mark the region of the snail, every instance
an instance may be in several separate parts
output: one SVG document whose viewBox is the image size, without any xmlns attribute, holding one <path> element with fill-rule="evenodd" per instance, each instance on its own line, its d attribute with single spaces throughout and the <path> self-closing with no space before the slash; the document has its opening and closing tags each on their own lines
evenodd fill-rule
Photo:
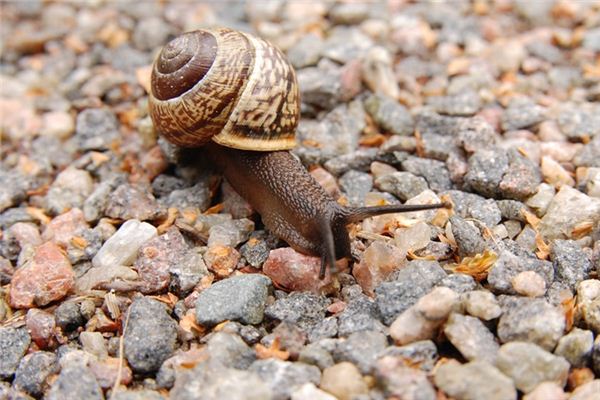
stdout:
<svg viewBox="0 0 600 400">
<path fill-rule="evenodd" d="M 379 214 L 425 210 L 446 207 L 444 203 L 424 205 L 389 205 L 370 207 L 344 207 L 330 197 L 289 150 L 295 146 L 295 131 L 298 123 L 300 103 L 295 71 L 280 51 L 269 43 L 252 35 L 229 29 L 222 29 L 202 30 L 185 33 L 169 42 L 161 51 L 154 63 L 151 76 L 151 92 L 149 96 L 149 112 L 156 130 L 169 141 L 183 147 L 205 146 L 205 153 L 219 167 L 230 184 L 260 215 L 265 226 L 274 234 L 301 253 L 322 257 L 319 277 L 324 278 L 327 266 L 334 272 L 336 259 L 351 256 L 347 225 Z"/>
</svg>

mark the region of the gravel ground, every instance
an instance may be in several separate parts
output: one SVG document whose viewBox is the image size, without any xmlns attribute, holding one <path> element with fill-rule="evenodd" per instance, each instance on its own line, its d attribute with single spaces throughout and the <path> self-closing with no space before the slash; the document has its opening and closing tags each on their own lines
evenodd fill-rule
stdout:
<svg viewBox="0 0 600 400">
<path fill-rule="evenodd" d="M 374 399 L 457 399 L 598 400 L 600 381 L 600 1 L 499 1 L 405 2 L 262 1 L 239 3 L 92 1 L 88 2 L 25 1 L 0 3 L 0 154 L 0 398 L 95 399 Z M 354 261 L 340 262 L 341 273 L 318 280 L 319 260 L 297 253 L 266 231 L 247 203 L 215 172 L 197 164 L 193 153 L 181 151 L 156 136 L 147 112 L 147 91 L 151 61 L 161 47 L 180 32 L 211 26 L 226 26 L 252 32 L 279 45 L 296 68 L 303 102 L 295 152 L 325 189 L 344 204 L 369 205 L 400 201 L 415 204 L 446 200 L 454 208 L 371 218 L 351 227 Z"/>
</svg>

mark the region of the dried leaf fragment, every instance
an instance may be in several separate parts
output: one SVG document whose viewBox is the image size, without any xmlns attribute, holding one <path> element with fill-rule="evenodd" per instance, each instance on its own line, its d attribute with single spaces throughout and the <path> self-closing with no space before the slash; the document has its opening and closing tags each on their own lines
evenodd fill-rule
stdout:
<svg viewBox="0 0 600 400">
<path fill-rule="evenodd" d="M 482 253 L 471 257 L 466 257 L 458 264 L 450 265 L 448 268 L 454 272 L 466 274 L 472 276 L 475 280 L 480 281 L 484 280 L 487 276 L 490 269 L 498 258 L 497 254 L 490 250 L 486 250 Z"/>
<path fill-rule="evenodd" d="M 280 348 L 280 343 L 278 338 L 275 338 L 272 343 L 269 347 L 267 347 L 259 343 L 255 345 L 255 349 L 258 359 L 276 358 L 284 361 L 288 359 L 290 355 L 288 351 L 282 350 Z"/>
</svg>

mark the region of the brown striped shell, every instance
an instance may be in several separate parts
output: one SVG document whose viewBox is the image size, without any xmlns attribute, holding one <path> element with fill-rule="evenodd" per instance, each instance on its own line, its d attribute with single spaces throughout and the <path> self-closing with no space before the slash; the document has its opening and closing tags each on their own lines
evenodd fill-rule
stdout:
<svg viewBox="0 0 600 400">
<path fill-rule="evenodd" d="M 150 116 L 158 132 L 177 145 L 188 147 L 200 146 L 212 140 L 222 145 L 239 149 L 267 151 L 289 149 L 295 146 L 294 136 L 299 117 L 299 96 L 295 72 L 283 54 L 274 46 L 263 40 L 248 34 L 228 29 L 190 31 L 174 39 L 164 47 L 153 66 L 149 102 Z"/>
</svg>

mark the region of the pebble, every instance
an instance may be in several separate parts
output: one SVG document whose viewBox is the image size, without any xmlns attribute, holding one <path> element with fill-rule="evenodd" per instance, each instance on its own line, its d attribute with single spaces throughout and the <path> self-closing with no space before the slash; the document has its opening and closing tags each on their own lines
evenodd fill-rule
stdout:
<svg viewBox="0 0 600 400">
<path fill-rule="evenodd" d="M 395 172 L 375 179 L 374 186 L 378 189 L 382 191 L 391 193 L 403 201 L 409 199 L 418 195 L 429 188 L 426 180 L 409 172 L 401 171 L 399 172 Z"/>
<path fill-rule="evenodd" d="M 138 275 L 132 268 L 115 264 L 113 265 L 107 265 L 99 268 L 93 267 L 89 268 L 81 277 L 77 278 L 75 285 L 77 292 L 85 292 L 97 288 L 109 285 L 114 282 L 132 282 L 138 280 Z"/>
<path fill-rule="evenodd" d="M 512 286 L 516 293 L 524 296 L 531 297 L 540 297 L 544 295 L 546 291 L 546 284 L 543 277 L 536 272 L 532 271 L 525 271 L 517 274 L 512 280 Z"/>
<path fill-rule="evenodd" d="M 51 241 L 63 247 L 68 247 L 74 237 L 82 234 L 84 230 L 88 229 L 89 227 L 81 210 L 77 208 L 73 208 L 67 212 L 52 219 L 48 225 L 45 228 L 42 234 L 43 241 Z"/>
<path fill-rule="evenodd" d="M 225 368 L 217 363 L 202 362 L 189 372 L 178 374 L 176 379 L 175 384 L 169 394 L 170 400 L 192 400 L 200 398 L 208 400 L 219 400 L 225 398 L 236 398 L 252 400 L 274 399 L 273 392 L 269 386 L 258 374 L 253 371 L 243 371 L 230 368 Z"/>
<path fill-rule="evenodd" d="M 157 392 L 152 390 L 147 390 L 141 389 L 143 390 L 131 390 L 125 391 L 115 392 L 113 396 L 113 400 L 166 400 L 163 396 Z"/>
<path fill-rule="evenodd" d="M 575 182 L 571 175 L 557 162 L 548 156 L 544 156 L 541 160 L 541 172 L 545 181 L 550 184 L 554 186 L 555 188 L 559 188 L 565 185 L 568 186 L 574 186 Z"/>
<path fill-rule="evenodd" d="M 92 260 L 92 264 L 97 268 L 103 267 L 131 265 L 135 259 L 139 250 L 143 243 L 157 236 L 157 232 L 155 227 L 147 223 L 132 219 L 125 222 L 121 226 L 104 244 L 100 250 Z"/>
<path fill-rule="evenodd" d="M 430 188 L 435 191 L 438 192 L 451 189 L 453 186 L 449 172 L 445 164 L 441 161 L 416 157 L 409 157 L 401 163 L 403 170 L 425 178 Z"/>
<path fill-rule="evenodd" d="M 266 301 L 271 282 L 267 277 L 257 274 L 246 274 L 227 278 L 213 284 L 201 292 L 196 301 L 196 320 L 200 325 L 211 326 L 227 320 L 237 320 L 245 324 L 259 324 L 263 319 Z"/>
<path fill-rule="evenodd" d="M 600 336 L 597 336 L 594 342 L 593 348 L 592 351 L 592 367 L 595 373 L 596 373 L 597 375 L 600 370 Z"/>
<path fill-rule="evenodd" d="M 534 294 L 542 292 L 551 285 L 554 279 L 554 269 L 552 263 L 528 256 L 524 257 L 518 256 L 507 250 L 501 250 L 496 261 L 489 271 L 488 276 L 488 281 L 492 290 L 499 293 L 515 293 L 514 280 L 520 273 L 531 271 L 539 275 L 545 283 L 545 287 L 542 287 L 539 279 L 533 286 L 525 288 L 527 293 L 531 292 Z M 523 281 L 522 278 L 527 279 L 527 275 L 517 280 L 518 284 L 526 285 L 531 282 Z"/>
<path fill-rule="evenodd" d="M 291 247 L 274 249 L 270 251 L 267 259 L 263 265 L 263 272 L 273 281 L 275 285 L 290 291 L 308 291 L 318 294 L 327 290 L 332 284 L 331 272 L 328 267 L 324 280 L 319 278 L 319 273 L 321 266 L 321 262 L 320 258 L 312 256 L 308 256 L 295 251 Z"/>
<path fill-rule="evenodd" d="M 430 243 L 431 233 L 431 228 L 424 222 L 417 222 L 417 223 L 407 228 L 399 228 L 394 231 L 394 242 L 402 254 L 406 254 L 409 252 L 415 252 L 424 249 Z"/>
<path fill-rule="evenodd" d="M 484 361 L 473 361 L 462 365 L 455 361 L 451 361 L 438 367 L 434 374 L 434 382 L 437 387 L 453 398 L 460 400 L 475 400 L 479 399 L 498 400 L 517 400 L 517 392 L 512 381 L 494 366 Z"/>
<path fill-rule="evenodd" d="M 331 393 L 336 398 L 340 400 L 350 400 L 362 395 L 367 395 L 369 389 L 367 384 L 364 380 L 358 368 L 353 364 L 349 362 L 341 362 L 325 369 L 321 381 L 320 387 L 327 392 Z"/>
<path fill-rule="evenodd" d="M 49 386 L 48 378 L 52 375 L 58 372 L 56 356 L 52 353 L 43 351 L 39 351 L 34 353 L 26 355 L 21 361 L 15 373 L 15 377 L 13 383 L 14 388 L 35 397 L 41 397 L 45 391 Z"/>
<path fill-rule="evenodd" d="M 324 391 L 319 389 L 312 383 L 306 383 L 295 390 L 291 394 L 291 400 L 336 400 L 336 397 L 333 396 Z"/>
<path fill-rule="evenodd" d="M 374 241 L 363 253 L 359 262 L 354 265 L 352 272 L 357 282 L 367 294 L 373 295 L 375 287 L 386 280 L 388 276 L 404 262 L 406 253 L 402 251 L 397 247 L 382 241 Z"/>
<path fill-rule="evenodd" d="M 24 328 L 0 327 L 0 378 L 8 380 L 13 376 L 21 360 L 29 347 L 31 340 L 30 336 L 26 329 Z"/>
<path fill-rule="evenodd" d="M 133 301 L 129 309 L 129 320 L 127 329 L 124 335 L 124 353 L 131 368 L 138 373 L 150 373 L 158 370 L 161 365 L 175 350 L 177 335 L 177 324 L 169 315 L 164 304 L 146 297 L 141 297 Z"/>
<path fill-rule="evenodd" d="M 598 223 L 600 220 L 600 199 L 592 198 L 568 186 L 563 186 L 555 196 L 550 203 L 545 214 L 542 218 L 538 227 L 539 232 L 548 240 L 555 239 L 571 239 L 574 235 L 573 231 L 582 223 Z"/>
<path fill-rule="evenodd" d="M 568 400 L 596 400 L 600 391 L 600 379 L 596 379 L 579 386 L 574 390 Z"/>
<path fill-rule="evenodd" d="M 391 324 L 396 318 L 400 314 L 414 304 L 446 276 L 446 274 L 437 262 L 416 260 L 410 262 L 403 268 L 399 270 L 393 280 L 381 283 L 375 290 L 375 299 L 383 321 L 387 325 Z"/>
<path fill-rule="evenodd" d="M 239 335 L 223 332 L 215 332 L 210 338 L 207 343 L 206 349 L 211 361 L 215 361 L 228 368 L 233 368 L 241 370 L 245 370 L 255 361 L 256 357 L 254 350 L 249 347 Z"/>
<path fill-rule="evenodd" d="M 265 315 L 269 318 L 287 322 L 296 325 L 302 329 L 308 331 L 321 321 L 325 317 L 326 309 L 330 303 L 328 299 L 322 296 L 318 296 L 308 292 L 300 292 L 294 291 L 288 295 L 275 301 L 265 309 Z"/>
<path fill-rule="evenodd" d="M 192 186 L 180 189 L 173 190 L 161 199 L 160 203 L 164 204 L 167 207 L 174 207 L 182 210 L 188 208 L 197 208 L 201 211 L 208 209 L 211 203 L 211 192 L 208 179 L 202 179 Z M 224 207 L 226 206 L 229 212 L 233 208 L 231 199 L 232 195 L 224 198 Z"/>
<path fill-rule="evenodd" d="M 477 318 L 469 316 L 465 316 L 455 313 L 451 313 L 444 327 L 444 332 L 449 341 L 459 350 L 463 357 L 470 361 L 486 361 L 494 365 L 499 346 L 495 340 L 494 336 L 484 324 Z"/>
<path fill-rule="evenodd" d="M 117 219 L 128 220 L 134 219 L 142 221 L 155 219 L 165 214 L 165 210 L 161 208 L 152 194 L 150 188 L 146 185 L 140 185 L 122 184 L 115 189 L 109 197 L 104 211 L 106 216 Z"/>
<path fill-rule="evenodd" d="M 455 215 L 449 218 L 450 225 L 451 223 L 452 234 L 457 245 L 461 256 L 465 257 L 483 253 L 487 246 L 485 240 L 483 239 L 480 231 L 474 223 L 468 221 L 457 215 Z"/>
<path fill-rule="evenodd" d="M 272 400 L 281 400 L 289 398 L 294 389 L 308 383 L 312 383 L 316 385 L 321 381 L 321 372 L 316 366 L 299 363 L 294 363 L 271 358 L 272 359 L 257 360 L 249 367 L 248 371 L 257 373 L 261 380 L 269 386 L 273 394 Z M 325 389 L 321 382 L 321 388 Z"/>
<path fill-rule="evenodd" d="M 144 293 L 152 293 L 160 291 L 171 285 L 179 293 L 190 292 L 203 276 L 207 275 L 208 271 L 201 256 L 187 245 L 183 237 L 177 228 L 172 227 L 163 234 L 145 242 L 138 251 L 138 257 L 134 263 L 134 267 L 138 273 L 143 283 L 139 289 Z"/>
<path fill-rule="evenodd" d="M 323 39 L 318 35 L 311 33 L 307 33 L 294 45 L 287 51 L 287 55 L 288 59 L 296 69 L 300 69 L 316 65 L 320 61 L 323 44 Z"/>
<path fill-rule="evenodd" d="M 544 121 L 546 110 L 529 99 L 525 98 L 515 98 L 504 111 L 501 122 L 503 130 L 508 131 L 526 128 Z"/>
<path fill-rule="evenodd" d="M 82 366 L 71 366 L 69 367 L 63 367 L 57 379 L 52 385 L 45 398 L 49 400 L 76 400 L 80 399 L 99 400 L 103 400 L 104 398 L 102 390 L 95 377 L 88 367 Z"/>
<path fill-rule="evenodd" d="M 303 347 L 298 355 L 298 361 L 308 364 L 317 366 L 319 369 L 323 370 L 328 367 L 334 365 L 333 357 L 330 352 L 325 349 L 318 343 L 312 343 Z"/>
<path fill-rule="evenodd" d="M 429 293 L 421 298 L 412 306 L 397 317 L 391 325 L 389 333 L 396 343 L 402 345 L 421 340 L 431 339 L 435 337 L 438 329 L 444 322 L 458 302 L 458 295 L 450 289 L 442 287 L 437 287 Z"/>
<path fill-rule="evenodd" d="M 105 108 L 91 108 L 84 110 L 78 114 L 76 120 L 75 139 L 78 145 L 81 150 L 104 150 L 108 149 L 112 142 L 118 139 L 119 135 L 119 129 L 117 120 L 113 112 Z"/>
<path fill-rule="evenodd" d="M 248 219 L 244 218 L 242 219 L 238 219 L 226 221 L 222 224 L 214 225 L 209 229 L 209 236 L 207 245 L 210 247 L 216 245 L 235 247 L 249 239 L 250 235 L 254 229 L 254 222 Z"/>
<path fill-rule="evenodd" d="M 81 326 L 85 324 L 85 319 L 81 313 L 80 307 L 78 303 L 72 301 L 68 301 L 60 304 L 55 310 L 54 315 L 56 321 L 56 325 L 61 328 L 65 332 L 69 332 L 74 330 Z"/>
<path fill-rule="evenodd" d="M 547 381 L 555 382 L 563 388 L 566 383 L 569 370 L 569 363 L 562 357 L 556 356 L 536 345 L 531 343 L 514 341 L 503 345 L 499 348 L 496 365 L 501 371 L 512 379 L 517 389 L 525 393 L 528 393 L 535 389 L 540 383 Z"/>
<path fill-rule="evenodd" d="M 95 221 L 100 219 L 104 215 L 104 211 L 113 192 L 125 179 L 122 175 L 111 175 L 97 185 L 91 194 L 86 199 L 83 204 L 83 210 L 86 221 Z"/>
<path fill-rule="evenodd" d="M 577 287 L 577 303 L 581 317 L 588 327 L 597 334 L 600 332 L 600 281 L 592 279 L 588 279 L 579 283 Z"/>
<path fill-rule="evenodd" d="M 561 130 L 570 141 L 583 141 L 585 137 L 596 136 L 600 131 L 600 119 L 597 114 L 597 109 L 586 109 L 584 103 L 583 105 L 571 106 L 567 106 L 558 114 L 557 122 Z"/>
<path fill-rule="evenodd" d="M 131 369 L 126 365 L 120 365 L 121 361 L 117 358 L 107 358 L 102 360 L 94 360 L 90 362 L 89 367 L 92 372 L 95 376 L 98 383 L 103 389 L 107 389 L 112 388 L 117 380 L 118 380 L 121 385 L 126 386 L 131 383 L 133 376 Z"/>
<path fill-rule="evenodd" d="M 72 116 L 68 112 L 60 111 L 52 111 L 43 114 L 42 119 L 42 125 L 40 135 L 45 136 L 54 137 L 63 140 L 68 138 L 75 132 L 75 123 Z"/>
<path fill-rule="evenodd" d="M 348 204 L 354 206 L 360 206 L 364 205 L 365 197 L 372 189 L 373 183 L 373 178 L 370 174 L 360 171 L 350 170 L 343 174 L 339 179 L 340 188 L 346 196 L 348 200 Z"/>
<path fill-rule="evenodd" d="M 436 399 L 436 393 L 425 372 L 406 365 L 406 361 L 402 357 L 384 356 L 378 360 L 375 367 L 374 374 L 383 387 L 386 396 L 394 396 L 398 398 L 409 400 L 415 400 L 419 399 L 426 400 L 432 400 Z"/>
<path fill-rule="evenodd" d="M 240 254 L 235 248 L 228 246 L 214 245 L 207 250 L 204 254 L 204 260 L 208 269 L 213 272 L 219 277 L 224 278 L 230 276 L 237 267 L 240 259 Z"/>
<path fill-rule="evenodd" d="M 556 274 L 556 280 L 569 286 L 572 290 L 576 289 L 578 283 L 587 279 L 592 269 L 592 263 L 588 256 L 574 240 L 556 240 L 552 242 L 550 257 L 553 263 Z"/>
<path fill-rule="evenodd" d="M 10 261 L 5 258 L 0 256 L 0 285 L 5 285 L 9 283 L 13 274 L 14 274 L 14 269 Z"/>
<path fill-rule="evenodd" d="M 561 338 L 560 339 L 554 352 L 556 355 L 564 357 L 573 367 L 580 368 L 585 367 L 591 359 L 594 345 L 594 336 L 592 331 L 580 329 L 575 327 L 566 335 Z"/>
<path fill-rule="evenodd" d="M 141 19 L 134 29 L 132 38 L 135 46 L 141 50 L 153 50 L 158 47 L 163 45 L 168 42 L 168 36 L 172 33 L 169 25 L 159 17 L 151 17 L 149 18 Z"/>
<path fill-rule="evenodd" d="M 331 158 L 325 162 L 324 166 L 328 171 L 337 176 L 338 176 L 352 169 L 357 170 L 367 170 L 375 159 L 377 155 L 376 149 L 360 149 L 350 153 Z"/>
<path fill-rule="evenodd" d="M 70 167 L 59 173 L 52 184 L 46 196 L 46 208 L 53 214 L 61 214 L 73 208 L 82 208 L 86 198 L 93 192 L 93 180 L 89 172 L 79 169 Z"/>
<path fill-rule="evenodd" d="M 31 338 L 40 349 L 52 348 L 55 343 L 54 340 L 54 336 L 56 324 L 54 315 L 39 309 L 32 308 L 27 311 L 26 318 L 26 325 L 31 337 Z"/>
<path fill-rule="evenodd" d="M 352 333 L 345 340 L 338 343 L 333 353 L 334 360 L 337 362 L 347 361 L 358 367 L 361 372 L 365 374 L 370 373 L 378 356 L 387 346 L 387 340 L 386 335 L 378 331 L 373 331 L 365 330 Z"/>
<path fill-rule="evenodd" d="M 341 99 L 341 69 L 338 67 L 324 67 L 323 60 L 315 67 L 309 67 L 301 69 L 297 73 L 297 78 L 302 102 L 319 109 L 329 110 L 335 107 Z"/>
<path fill-rule="evenodd" d="M 339 337 L 345 337 L 357 332 L 364 330 L 371 330 L 384 331 L 384 327 L 380 320 L 380 315 L 376 304 L 370 297 L 360 294 L 349 299 L 343 311 L 337 315 L 337 333 Z"/>
<path fill-rule="evenodd" d="M 16 308 L 30 308 L 36 306 L 43 306 L 63 298 L 73 288 L 75 281 L 73 270 L 70 263 L 60 248 L 52 242 L 47 242 L 35 248 L 33 256 L 26 264 L 16 270 L 12 278 L 10 290 L 10 304 Z"/>
<path fill-rule="evenodd" d="M 425 340 L 423 341 L 418 341 L 402 346 L 390 346 L 382 353 L 380 358 L 387 356 L 397 357 L 409 363 L 409 365 L 417 367 L 426 372 L 432 371 L 437 362 L 439 357 L 436 345 L 432 340 Z"/>
<path fill-rule="evenodd" d="M 396 135 L 409 136 L 413 134 L 415 124 L 409 111 L 402 105 L 392 98 L 381 94 L 374 94 L 367 98 L 364 103 L 365 109 L 379 127 L 385 132 L 389 132 Z"/>
<path fill-rule="evenodd" d="M 270 252 L 276 244 L 278 239 L 264 231 L 257 230 L 251 233 L 250 238 L 240 248 L 240 254 L 249 264 L 255 268 L 260 268 L 269 256 Z M 273 280 L 275 278 L 269 277 Z"/>
<path fill-rule="evenodd" d="M 554 348 L 563 334 L 565 327 L 564 317 L 561 311 L 547 302 L 546 300 L 538 298 L 525 298 L 502 296 L 501 304 L 504 311 L 498 323 L 497 335 L 502 343 L 514 341 L 524 341 L 533 343 L 549 351 Z"/>
<path fill-rule="evenodd" d="M 427 105 L 431 107 L 436 112 L 443 115 L 458 116 L 471 116 L 478 112 L 481 107 L 481 100 L 479 95 L 472 91 L 464 91 L 464 92 L 456 95 L 448 96 L 432 96 L 427 99 Z"/>
<path fill-rule="evenodd" d="M 452 190 L 442 193 L 442 195 L 446 194 L 450 196 L 454 206 L 453 208 L 454 212 L 463 218 L 467 219 L 470 218 L 480 221 L 490 228 L 496 226 L 501 220 L 501 212 L 494 200 L 485 198 L 475 194 L 463 192 L 455 190 Z"/>
<path fill-rule="evenodd" d="M 553 382 L 542 382 L 533 390 L 527 394 L 522 398 L 525 400 L 545 400 L 549 399 L 558 400 L 567 400 L 567 396 L 564 392 L 561 386 Z"/>
<path fill-rule="evenodd" d="M 473 277 L 469 275 L 458 273 L 454 273 L 447 276 L 437 285 L 440 286 L 446 287 L 460 294 L 468 292 L 476 289 L 477 283 Z"/>
</svg>

